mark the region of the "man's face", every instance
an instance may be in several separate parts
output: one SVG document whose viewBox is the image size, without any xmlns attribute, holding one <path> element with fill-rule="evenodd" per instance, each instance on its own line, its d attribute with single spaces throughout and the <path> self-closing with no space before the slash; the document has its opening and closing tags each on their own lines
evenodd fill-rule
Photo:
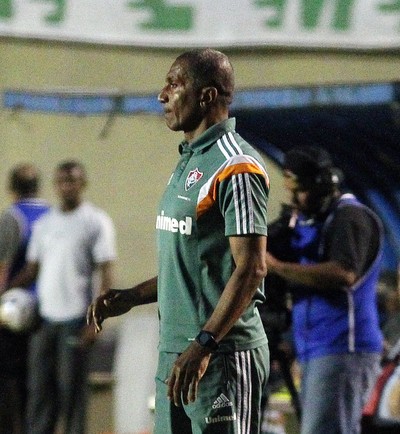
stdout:
<svg viewBox="0 0 400 434">
<path fill-rule="evenodd" d="M 290 195 L 291 204 L 298 210 L 306 215 L 315 214 L 319 212 L 322 206 L 321 197 L 318 197 L 312 189 L 310 188 L 307 189 L 302 186 L 298 182 L 289 171 L 284 171 L 284 186 L 288 191 Z"/>
<path fill-rule="evenodd" d="M 58 170 L 55 175 L 55 185 L 56 191 L 61 201 L 62 207 L 65 209 L 72 209 L 76 207 L 80 202 L 82 193 L 84 189 L 86 184 L 85 180 L 85 176 L 79 167 L 75 167 L 70 170 Z"/>
<path fill-rule="evenodd" d="M 188 73 L 188 69 L 185 62 L 181 61 L 175 61 L 171 67 L 166 77 L 166 82 L 157 99 L 164 105 L 164 117 L 167 125 L 171 130 L 176 131 L 190 132 L 197 128 L 202 119 L 202 111 L 200 105 L 199 96 L 194 88 L 192 79 Z"/>
</svg>

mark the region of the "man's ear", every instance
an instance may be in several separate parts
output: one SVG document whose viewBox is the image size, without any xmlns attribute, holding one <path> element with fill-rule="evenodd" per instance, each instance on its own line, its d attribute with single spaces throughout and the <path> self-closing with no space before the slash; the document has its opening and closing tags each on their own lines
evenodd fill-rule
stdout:
<svg viewBox="0 0 400 434">
<path fill-rule="evenodd" d="M 206 87 L 202 89 L 200 97 L 200 105 L 203 107 L 212 103 L 215 102 L 218 96 L 218 90 L 214 87 Z"/>
</svg>

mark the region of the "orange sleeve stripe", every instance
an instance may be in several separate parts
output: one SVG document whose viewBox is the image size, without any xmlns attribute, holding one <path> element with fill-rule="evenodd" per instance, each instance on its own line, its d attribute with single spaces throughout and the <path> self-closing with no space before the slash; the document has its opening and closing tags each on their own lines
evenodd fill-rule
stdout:
<svg viewBox="0 0 400 434">
<path fill-rule="evenodd" d="M 217 194 L 217 186 L 224 180 L 235 175 L 246 173 L 256 174 L 260 175 L 265 179 L 267 187 L 269 188 L 269 180 L 266 176 L 264 171 L 256 165 L 251 163 L 237 163 L 239 164 L 232 165 L 225 168 L 215 176 L 209 189 L 208 193 L 205 197 L 201 199 L 197 206 L 197 218 L 199 217 L 212 207 L 215 202 Z"/>
</svg>

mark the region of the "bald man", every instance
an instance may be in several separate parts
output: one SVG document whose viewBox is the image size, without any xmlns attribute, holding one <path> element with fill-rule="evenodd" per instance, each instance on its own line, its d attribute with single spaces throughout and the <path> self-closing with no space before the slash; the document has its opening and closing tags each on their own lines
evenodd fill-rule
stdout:
<svg viewBox="0 0 400 434">
<path fill-rule="evenodd" d="M 173 131 L 183 133 L 178 164 L 170 178 L 160 203 L 156 223 L 158 247 L 158 275 L 127 290 L 113 290 L 99 297 L 88 310 L 88 320 L 99 331 L 105 318 L 122 314 L 135 306 L 158 301 L 160 322 L 159 362 L 156 377 L 155 434 L 205 433 L 209 434 L 258 433 L 261 428 L 261 397 L 269 372 L 269 356 L 267 340 L 256 305 L 264 300 L 263 279 L 266 273 L 268 175 L 261 157 L 235 130 L 235 119 L 229 117 L 229 106 L 233 98 L 234 76 L 232 65 L 226 55 L 213 49 L 187 51 L 176 59 L 169 70 L 158 98 L 163 107 L 166 125 Z M 160 147 L 160 155 L 169 151 Z"/>
<path fill-rule="evenodd" d="M 13 203 L 0 215 L 0 293 L 4 292 L 13 276 L 17 274 L 24 265 L 27 245 L 30 238 L 32 226 L 36 220 L 49 210 L 48 203 L 38 197 L 40 178 L 38 169 L 30 163 L 20 163 L 9 172 L 8 187 Z M 26 362 L 29 333 L 14 333 L 0 325 L 0 434 L 20 434 L 23 430 L 26 394 Z M 34 284 L 29 288 L 30 292 L 35 290 Z"/>
</svg>

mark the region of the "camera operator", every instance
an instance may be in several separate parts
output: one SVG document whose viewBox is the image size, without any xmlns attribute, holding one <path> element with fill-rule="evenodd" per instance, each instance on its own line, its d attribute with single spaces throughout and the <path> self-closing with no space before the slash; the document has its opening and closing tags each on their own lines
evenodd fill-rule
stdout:
<svg viewBox="0 0 400 434">
<path fill-rule="evenodd" d="M 292 296 L 292 326 L 297 359 L 300 363 L 302 372 L 301 389 L 302 416 L 301 425 L 301 434 L 338 434 L 359 433 L 363 406 L 379 372 L 382 349 L 382 336 L 379 325 L 376 297 L 376 286 L 379 273 L 382 247 L 382 226 L 377 216 L 351 194 L 342 194 L 339 189 L 342 176 L 339 170 L 334 167 L 329 154 L 321 148 L 309 146 L 294 148 L 286 154 L 284 168 L 285 185 L 291 195 L 293 208 L 289 221 L 290 231 L 283 232 L 282 243 L 278 249 L 267 254 L 269 274 L 284 279 Z"/>
</svg>

